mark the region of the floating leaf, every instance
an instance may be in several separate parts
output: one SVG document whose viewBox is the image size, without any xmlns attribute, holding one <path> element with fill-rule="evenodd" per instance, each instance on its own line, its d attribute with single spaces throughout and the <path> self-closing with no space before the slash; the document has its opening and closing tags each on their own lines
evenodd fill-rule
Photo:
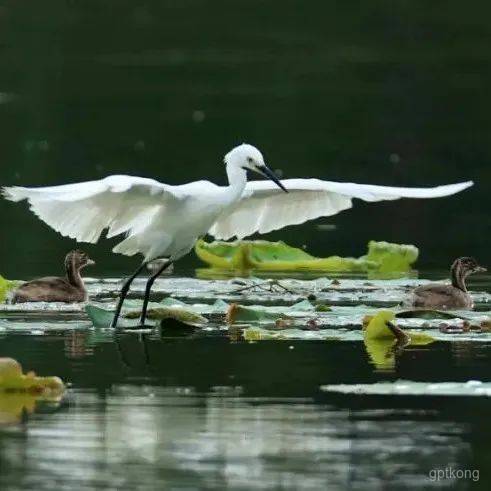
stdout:
<svg viewBox="0 0 491 491">
<path fill-rule="evenodd" d="M 187 325 L 197 326 L 209 322 L 206 318 L 190 310 L 186 310 L 185 308 L 173 307 L 160 307 L 147 310 L 147 318 L 151 320 L 158 320 L 163 321 L 169 319 L 174 320 Z M 128 319 L 140 319 L 141 311 L 131 311 L 124 314 L 124 317 Z"/>
<path fill-rule="evenodd" d="M 312 256 L 303 250 L 289 246 L 283 242 L 253 241 L 243 241 L 227 242 L 217 241 L 209 243 L 201 240 L 196 243 L 195 250 L 199 258 L 214 268 L 224 270 L 247 271 L 251 270 L 278 271 L 304 270 L 337 272 L 342 271 L 354 271 L 358 272 L 377 271 L 384 273 L 395 271 L 399 272 L 409 271 L 418 256 L 418 249 L 414 246 L 371 241 L 368 246 L 368 254 L 359 258 L 346 258 L 335 256 L 324 258 L 319 258 Z"/>
<path fill-rule="evenodd" d="M 281 339 L 280 334 L 278 333 L 272 333 L 266 330 L 257 328 L 250 327 L 243 330 L 242 336 L 244 340 L 250 342 L 261 341 L 266 340 Z"/>
<path fill-rule="evenodd" d="M 460 313 L 454 313 L 446 311 L 427 309 L 414 309 L 408 310 L 401 311 L 396 314 L 396 317 L 401 318 L 405 318 L 432 319 L 448 319 L 463 318 Z"/>
<path fill-rule="evenodd" d="M 65 391 L 65 387 L 62 381 L 57 377 L 38 377 L 34 372 L 30 372 L 24 375 L 20 364 L 15 360 L 11 358 L 0 358 L 0 425 L 19 423 L 25 414 L 30 414 L 34 411 L 37 402 L 59 402 L 62 398 Z"/>
<path fill-rule="evenodd" d="M 92 305 L 86 305 L 85 310 L 94 327 L 99 328 L 110 328 L 114 315 L 114 311 L 112 310 L 105 309 Z M 130 327 L 135 324 L 121 317 L 118 322 L 118 327 Z"/>
<path fill-rule="evenodd" d="M 6 302 L 5 301 L 9 292 L 14 289 L 18 287 L 18 286 L 23 283 L 21 281 L 17 281 L 9 280 L 6 279 L 0 275 L 0 303 Z"/>
<path fill-rule="evenodd" d="M 416 382 L 404 380 L 400 380 L 395 382 L 382 382 L 370 384 L 334 384 L 321 386 L 320 389 L 325 392 L 331 392 L 345 394 L 368 395 L 378 395 L 427 396 L 478 396 L 491 397 L 491 383 L 471 380 L 467 382 L 441 382 L 437 383 L 423 382 Z"/>
<path fill-rule="evenodd" d="M 375 366 L 382 369 L 393 369 L 395 366 L 395 355 L 405 347 L 423 345 L 432 343 L 434 340 L 431 336 L 421 333 L 403 331 L 394 323 L 395 319 L 395 315 L 393 311 L 381 310 L 373 316 L 366 316 L 363 321 L 364 327 L 364 337 L 363 339 L 367 353 Z"/>
<path fill-rule="evenodd" d="M 307 299 L 289 306 L 280 307 L 262 306 L 245 306 L 235 303 L 229 304 L 226 316 L 226 323 L 231 324 L 238 322 L 274 322 L 280 319 L 290 319 L 292 315 L 298 316 L 302 316 L 304 313 L 315 312 L 315 308 Z"/>
<path fill-rule="evenodd" d="M 163 327 L 177 327 L 181 326 L 192 327 L 197 327 L 209 322 L 206 318 L 190 310 L 178 307 L 159 307 L 147 310 L 147 319 L 154 321 L 155 324 L 159 324 Z M 100 328 L 110 328 L 115 311 L 105 309 L 92 305 L 86 305 L 86 311 L 94 326 Z M 118 321 L 118 327 L 123 328 L 136 328 L 139 324 L 134 321 L 140 318 L 141 312 L 138 310 L 126 312 L 122 315 Z"/>
<path fill-rule="evenodd" d="M 318 312 L 328 312 L 332 311 L 332 308 L 330 306 L 323 304 L 319 304 L 315 306 L 315 310 Z"/>
<path fill-rule="evenodd" d="M 396 315 L 391 311 L 383 310 L 378 312 L 375 316 L 368 316 L 364 319 L 364 323 L 368 321 L 364 331 L 364 338 L 367 340 L 373 340 L 387 339 L 394 340 L 395 336 L 392 330 L 388 327 L 388 323 L 394 321 Z"/>
<path fill-rule="evenodd" d="M 397 339 L 392 330 L 388 327 L 388 323 L 393 321 L 395 317 L 394 313 L 390 311 L 380 311 L 374 316 L 366 316 L 364 319 L 364 335 L 363 339 L 366 350 L 373 364 L 378 368 L 387 370 L 395 368 L 395 353 L 399 345 L 403 345 L 407 342 L 407 338 Z"/>
<path fill-rule="evenodd" d="M 379 242 L 371 240 L 368 245 L 368 254 L 359 259 L 364 259 L 370 262 L 376 263 L 378 265 L 376 269 L 381 273 L 398 272 L 410 271 L 411 265 L 415 263 L 419 255 L 419 249 L 413 245 L 394 244 L 383 241 Z"/>
<path fill-rule="evenodd" d="M 273 322 L 281 318 L 286 318 L 285 316 L 277 312 L 272 312 L 265 309 L 254 307 L 248 307 L 234 303 L 230 304 L 226 313 L 226 322 L 229 324 L 233 324 L 237 322 Z"/>
<path fill-rule="evenodd" d="M 11 358 L 0 358 L 0 392 L 25 392 L 33 394 L 42 394 L 47 397 L 54 398 L 60 397 L 65 392 L 65 387 L 62 381 L 57 377 L 38 377 L 34 372 L 30 372 L 25 375 L 23 374 L 21 365 L 15 360 Z"/>
<path fill-rule="evenodd" d="M 24 414 L 31 414 L 35 411 L 36 403 L 39 399 L 38 396 L 23 392 L 8 392 L 10 393 L 0 392 L 0 426 L 18 423 L 22 421 Z"/>
</svg>

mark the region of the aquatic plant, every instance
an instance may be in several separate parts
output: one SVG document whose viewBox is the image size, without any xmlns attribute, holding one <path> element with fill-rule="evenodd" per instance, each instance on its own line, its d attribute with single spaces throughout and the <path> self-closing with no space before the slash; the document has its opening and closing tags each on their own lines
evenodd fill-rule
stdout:
<svg viewBox="0 0 491 491">
<path fill-rule="evenodd" d="M 9 292 L 17 287 L 23 283 L 21 281 L 9 280 L 5 279 L 4 277 L 0 275 L 0 303 L 6 302 L 5 301 Z"/>
<path fill-rule="evenodd" d="M 65 392 L 65 387 L 61 379 L 55 376 L 45 377 L 40 377 L 31 371 L 24 375 L 21 366 L 16 360 L 9 358 L 0 358 L 0 392 L 23 392 L 33 394 L 42 395 L 47 398 L 58 398 Z"/>
<path fill-rule="evenodd" d="M 358 272 L 377 271 L 381 273 L 410 271 L 411 267 L 418 258 L 419 251 L 415 246 L 369 241 L 367 254 L 358 258 L 334 256 L 323 258 L 315 257 L 301 249 L 290 246 L 283 242 L 271 242 L 262 240 L 250 241 L 245 240 L 230 242 L 216 241 L 209 243 L 199 239 L 195 246 L 196 253 L 200 259 L 215 269 L 233 270 L 241 272 L 253 270 L 272 271 L 299 271 Z"/>
<path fill-rule="evenodd" d="M 408 346 L 417 346 L 429 344 L 434 342 L 434 338 L 424 333 L 408 332 L 403 330 L 395 324 L 396 316 L 394 312 L 387 310 L 382 310 L 371 316 L 366 316 L 363 320 L 363 341 L 367 352 L 372 362 L 377 368 L 384 369 L 392 369 L 395 365 L 396 354 Z"/>
</svg>

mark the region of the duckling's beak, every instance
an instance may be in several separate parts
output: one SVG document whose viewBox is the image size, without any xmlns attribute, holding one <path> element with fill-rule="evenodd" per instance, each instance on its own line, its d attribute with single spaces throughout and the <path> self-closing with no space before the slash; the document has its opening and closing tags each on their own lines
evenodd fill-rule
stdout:
<svg viewBox="0 0 491 491">
<path fill-rule="evenodd" d="M 477 266 L 474 270 L 475 273 L 487 272 L 487 268 L 481 266 Z"/>
<path fill-rule="evenodd" d="M 265 165 L 260 165 L 262 166 L 257 166 L 257 171 L 265 177 L 269 178 L 272 181 L 280 188 L 285 192 L 288 193 L 288 191 L 281 182 L 271 169 Z"/>
<path fill-rule="evenodd" d="M 88 259 L 86 265 L 87 266 L 95 265 L 97 263 L 94 260 L 90 259 Z"/>
</svg>

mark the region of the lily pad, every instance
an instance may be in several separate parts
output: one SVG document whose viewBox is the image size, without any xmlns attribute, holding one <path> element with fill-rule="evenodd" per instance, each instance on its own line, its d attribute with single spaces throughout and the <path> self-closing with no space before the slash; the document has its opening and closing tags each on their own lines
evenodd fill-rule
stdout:
<svg viewBox="0 0 491 491">
<path fill-rule="evenodd" d="M 463 318 L 460 312 L 458 313 L 454 313 L 447 311 L 436 310 L 428 309 L 414 309 L 412 310 L 406 310 L 397 312 L 396 317 L 401 318 L 406 318 L 429 319 L 448 319 Z"/>
<path fill-rule="evenodd" d="M 169 319 L 177 321 L 180 323 L 192 326 L 199 326 L 209 321 L 206 318 L 192 311 L 183 308 L 161 307 L 149 309 L 147 312 L 147 319 L 151 320 L 164 321 Z M 141 312 L 139 311 L 130 311 L 123 315 L 127 319 L 139 319 Z"/>
<path fill-rule="evenodd" d="M 147 313 L 147 319 L 154 322 L 155 325 L 160 325 L 163 327 L 198 327 L 209 322 L 206 318 L 192 311 L 177 307 L 160 307 L 149 309 Z M 91 305 L 86 305 L 86 312 L 95 327 L 102 328 L 110 328 L 115 311 Z M 137 310 L 123 313 L 118 322 L 119 328 L 135 328 L 139 326 L 138 320 L 141 312 Z"/>
<path fill-rule="evenodd" d="M 275 340 L 282 339 L 281 333 L 275 333 L 262 329 L 250 327 L 242 331 L 242 336 L 245 341 L 251 342 L 269 340 Z"/>
<path fill-rule="evenodd" d="M 364 334 L 363 341 L 367 352 L 373 364 L 378 368 L 387 370 L 395 368 L 396 353 L 408 346 L 419 346 L 429 344 L 434 342 L 434 338 L 424 333 L 410 332 L 404 331 L 394 323 L 395 319 L 395 314 L 391 311 L 384 310 L 379 312 L 374 316 L 367 316 L 364 323 L 368 322 L 364 328 Z"/>
<path fill-rule="evenodd" d="M 200 239 L 194 248 L 199 258 L 213 268 L 224 270 L 247 271 L 251 270 L 278 271 L 305 270 L 339 272 L 351 271 L 357 272 L 378 271 L 384 273 L 395 271 L 399 272 L 409 271 L 418 256 L 418 249 L 411 245 L 403 245 L 372 241 L 368 245 L 368 254 L 359 258 L 332 256 L 325 258 L 317 258 L 298 248 L 291 247 L 283 242 L 255 241 L 241 241 L 227 242 L 217 241 L 208 243 Z"/>
<path fill-rule="evenodd" d="M 345 394 L 368 395 L 387 395 L 391 396 L 395 395 L 406 396 L 464 396 L 491 397 L 491 383 L 471 380 L 466 382 L 442 382 L 438 383 L 422 382 L 417 382 L 406 380 L 401 380 L 394 382 L 382 382 L 370 384 L 338 384 L 326 385 L 319 387 L 323 392 L 327 392 Z"/>
<path fill-rule="evenodd" d="M 411 270 L 411 265 L 415 263 L 419 255 L 419 251 L 417 247 L 412 245 L 395 244 L 383 241 L 379 242 L 371 240 L 368 245 L 368 254 L 359 258 L 371 262 L 376 263 L 378 272 L 382 273 L 399 272 L 405 272 Z"/>
<path fill-rule="evenodd" d="M 294 315 L 300 315 L 312 312 L 315 313 L 315 307 L 307 300 L 302 301 L 287 307 L 250 306 L 244 306 L 239 304 L 233 303 L 228 306 L 226 317 L 226 322 L 229 324 L 233 324 L 237 322 L 266 322 L 270 323 L 280 319 L 290 319 Z"/>
<path fill-rule="evenodd" d="M 21 422 L 25 414 L 31 414 L 34 412 L 38 398 L 36 395 L 23 392 L 9 393 L 2 392 L 0 395 L 0 426 L 14 424 Z"/>
<path fill-rule="evenodd" d="M 20 364 L 15 360 L 11 358 L 0 358 L 0 392 L 23 392 L 33 394 L 42 395 L 48 398 L 57 398 L 62 396 L 65 390 L 63 382 L 57 377 L 39 377 L 33 372 L 29 372 L 24 375 Z"/>
<path fill-rule="evenodd" d="M 397 280 L 373 280 L 368 283 L 366 279 L 342 278 L 334 285 L 331 278 L 323 277 L 311 280 L 291 278 L 294 273 L 288 272 L 289 278 L 282 278 L 277 281 L 293 293 L 275 288 L 266 292 L 269 283 L 262 279 L 244 278 L 238 284 L 237 279 L 221 280 L 208 280 L 185 277 L 159 278 L 152 290 L 155 296 L 164 297 L 171 296 L 173 301 L 180 300 L 190 304 L 212 304 L 218 299 L 243 304 L 291 305 L 304 299 L 313 294 L 316 298 L 316 302 L 333 306 L 356 306 L 362 304 L 378 307 L 393 308 L 408 298 L 410 290 L 420 285 L 428 284 L 427 280 L 405 278 Z M 106 280 L 88 285 L 90 298 L 94 300 L 99 299 L 113 299 L 119 295 L 120 285 L 115 281 Z M 478 294 L 471 292 L 472 297 L 482 310 L 488 310 L 491 303 L 491 295 L 484 292 Z M 142 298 L 145 290 L 145 280 L 137 277 L 132 288 L 132 296 Z M 141 300 L 128 299 L 125 305 L 130 305 L 136 309 L 141 307 Z M 260 284 L 265 288 L 253 289 L 249 288 L 254 284 Z M 0 315 L 4 307 L 17 307 L 2 305 L 0 309 Z"/>
<path fill-rule="evenodd" d="M 3 277 L 0 274 L 0 303 L 6 302 L 5 301 L 9 292 L 14 289 L 18 287 L 18 286 L 23 283 L 20 281 L 8 280 Z"/>
<path fill-rule="evenodd" d="M 92 305 L 86 305 L 85 310 L 94 327 L 99 328 L 110 328 L 114 315 L 114 311 L 106 309 Z M 123 318 L 120 318 L 118 322 L 118 326 L 123 328 L 128 327 L 133 327 L 135 323 Z"/>
</svg>

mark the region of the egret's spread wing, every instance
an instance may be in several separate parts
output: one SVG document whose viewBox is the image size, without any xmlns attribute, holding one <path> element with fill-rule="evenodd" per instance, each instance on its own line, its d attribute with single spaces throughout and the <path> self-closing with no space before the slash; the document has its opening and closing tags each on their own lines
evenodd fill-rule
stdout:
<svg viewBox="0 0 491 491">
<path fill-rule="evenodd" d="M 108 228 L 108 238 L 123 233 L 130 234 L 147 225 L 153 216 L 174 201 L 182 199 L 186 196 L 179 186 L 170 186 L 151 179 L 120 175 L 122 176 L 111 176 L 101 180 L 49 187 L 32 188 L 18 187 L 3 188 L 2 192 L 6 199 L 13 201 L 28 200 L 31 210 L 42 220 L 61 234 L 83 242 L 96 243 L 103 230 Z"/>
<path fill-rule="evenodd" d="M 282 181 L 289 193 L 285 193 L 274 184 L 268 181 L 253 181 L 248 183 L 242 199 L 220 217 L 208 233 L 219 239 L 228 239 L 234 237 L 242 238 L 255 232 L 266 233 L 289 225 L 298 224 L 323 216 L 330 216 L 352 207 L 352 197 L 371 202 L 404 198 L 434 198 L 452 195 L 472 186 L 472 181 L 429 188 L 407 188 L 324 181 L 316 179 L 291 179 Z"/>
</svg>

